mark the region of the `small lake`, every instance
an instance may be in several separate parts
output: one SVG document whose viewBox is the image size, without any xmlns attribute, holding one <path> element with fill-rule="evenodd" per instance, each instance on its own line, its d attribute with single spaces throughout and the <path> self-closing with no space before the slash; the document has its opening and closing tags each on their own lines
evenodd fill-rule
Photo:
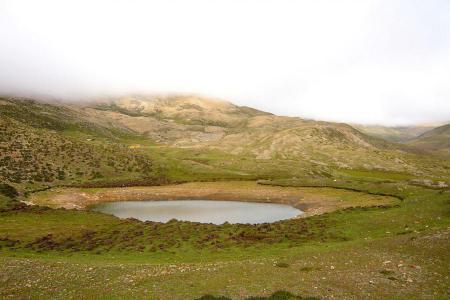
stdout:
<svg viewBox="0 0 450 300">
<path fill-rule="evenodd" d="M 104 203 L 92 207 L 92 210 L 116 216 L 120 218 L 135 218 L 142 221 L 147 221 L 166 222 L 172 219 L 183 221 L 199 222 L 204 223 L 222 224 L 226 222 L 233 223 L 248 223 L 253 224 L 268 223 L 291 218 L 297 216 L 303 212 L 289 205 L 266 203 L 247 202 L 231 201 L 193 200 L 168 200 L 166 201 L 124 201 Z"/>
</svg>

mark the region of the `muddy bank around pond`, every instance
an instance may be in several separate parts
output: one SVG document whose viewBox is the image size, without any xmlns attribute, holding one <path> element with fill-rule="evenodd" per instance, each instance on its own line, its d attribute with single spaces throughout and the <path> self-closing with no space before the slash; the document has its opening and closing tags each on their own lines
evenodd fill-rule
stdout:
<svg viewBox="0 0 450 300">
<path fill-rule="evenodd" d="M 28 199 L 30 204 L 44 205 L 55 208 L 80 209 L 86 209 L 90 206 L 101 203 L 119 201 L 154 200 L 219 200 L 270 203 L 277 203 L 290 205 L 304 212 L 299 217 L 309 216 L 332 211 L 338 209 L 359 206 L 368 206 L 392 204 L 397 203 L 397 199 L 387 196 L 370 195 L 365 193 L 329 188 L 315 188 L 283 187 L 260 185 L 255 182 L 248 182 L 239 181 L 235 182 L 196 182 L 173 185 L 141 187 L 107 188 L 56 188 L 33 194 Z"/>
</svg>

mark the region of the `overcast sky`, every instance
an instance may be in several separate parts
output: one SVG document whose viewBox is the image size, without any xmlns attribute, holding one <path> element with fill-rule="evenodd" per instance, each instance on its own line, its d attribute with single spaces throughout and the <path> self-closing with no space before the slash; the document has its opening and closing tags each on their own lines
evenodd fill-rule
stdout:
<svg viewBox="0 0 450 300">
<path fill-rule="evenodd" d="M 396 125 L 450 120 L 450 0 L 325 1 L 265 0 L 227 0 L 95 1 L 0 0 L 0 93 L 36 94 L 75 99 L 93 95 L 138 92 L 142 93 L 169 92 L 196 93 L 213 96 L 279 114 L 335 121 Z"/>
</svg>

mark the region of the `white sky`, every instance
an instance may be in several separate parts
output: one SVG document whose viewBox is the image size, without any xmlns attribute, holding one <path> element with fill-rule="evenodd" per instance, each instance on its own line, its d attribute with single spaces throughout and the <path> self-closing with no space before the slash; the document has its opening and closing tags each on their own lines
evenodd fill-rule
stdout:
<svg viewBox="0 0 450 300">
<path fill-rule="evenodd" d="M 427 0 L 341 1 L 304 0 L 226 0 L 96 1 L 0 0 L 0 93 L 40 94 L 73 99 L 96 95 L 135 92 L 182 92 L 209 95 L 279 114 L 335 121 L 396 125 L 450 120 L 450 0 Z"/>
</svg>

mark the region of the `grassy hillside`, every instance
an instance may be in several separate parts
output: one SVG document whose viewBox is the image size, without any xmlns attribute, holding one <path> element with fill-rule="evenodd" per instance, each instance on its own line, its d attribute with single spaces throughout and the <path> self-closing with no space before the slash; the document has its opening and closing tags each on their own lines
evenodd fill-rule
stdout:
<svg viewBox="0 0 450 300">
<path fill-rule="evenodd" d="M 433 166 L 433 173 L 447 173 L 439 164 L 419 154 L 412 148 L 367 135 L 345 124 L 313 121 L 287 117 L 277 116 L 245 107 L 236 106 L 228 102 L 207 99 L 194 96 L 179 96 L 157 97 L 134 96 L 124 98 L 103 100 L 103 102 L 86 105 L 85 112 L 97 118 L 122 126 L 133 132 L 138 133 L 160 145 L 174 149 L 183 149 L 187 151 L 224 153 L 225 157 L 233 156 L 252 161 L 252 165 L 271 165 L 274 161 L 294 163 L 307 174 L 312 170 L 331 173 L 333 169 L 340 168 L 401 171 L 421 175 L 431 172 L 428 166 Z M 243 170 L 254 175 L 254 167 L 242 168 Z M 222 161 L 226 166 L 229 160 Z"/>
<path fill-rule="evenodd" d="M 420 135 L 436 127 L 435 125 L 428 125 L 406 126 L 392 126 L 372 125 L 350 124 L 355 128 L 369 135 L 377 137 L 382 138 L 389 141 L 403 143 L 418 137 Z"/>
<path fill-rule="evenodd" d="M 53 184 L 75 184 L 89 182 L 142 180 L 164 178 L 163 172 L 160 166 L 156 165 L 149 155 L 131 149 L 121 142 L 124 137 L 128 137 L 129 132 L 101 126 L 90 122 L 81 115 L 66 107 L 27 101 L 12 101 L 2 100 L 0 104 L 0 150 L 0 180 L 18 185 L 31 187 L 35 186 Z"/>
<path fill-rule="evenodd" d="M 410 141 L 409 144 L 419 148 L 430 150 L 441 150 L 450 151 L 450 123 L 442 126 L 438 127 L 424 133 L 415 139 Z"/>
<path fill-rule="evenodd" d="M 0 102 L 0 125 L 2 132 L 0 139 L 0 180 L 15 185 L 20 189 L 33 189 L 50 185 L 124 185 L 147 184 L 170 181 L 214 180 L 223 179 L 273 179 L 299 177 L 323 177 L 338 176 L 344 170 L 363 170 L 407 173 L 414 177 L 441 180 L 449 175 L 449 164 L 431 156 L 422 154 L 411 148 L 366 135 L 345 124 L 311 121 L 298 118 L 281 117 L 249 108 L 236 106 L 228 102 L 189 96 L 152 97 L 148 96 L 132 96 L 115 99 L 105 99 L 83 104 L 47 103 L 32 100 L 3 98 Z"/>
</svg>

